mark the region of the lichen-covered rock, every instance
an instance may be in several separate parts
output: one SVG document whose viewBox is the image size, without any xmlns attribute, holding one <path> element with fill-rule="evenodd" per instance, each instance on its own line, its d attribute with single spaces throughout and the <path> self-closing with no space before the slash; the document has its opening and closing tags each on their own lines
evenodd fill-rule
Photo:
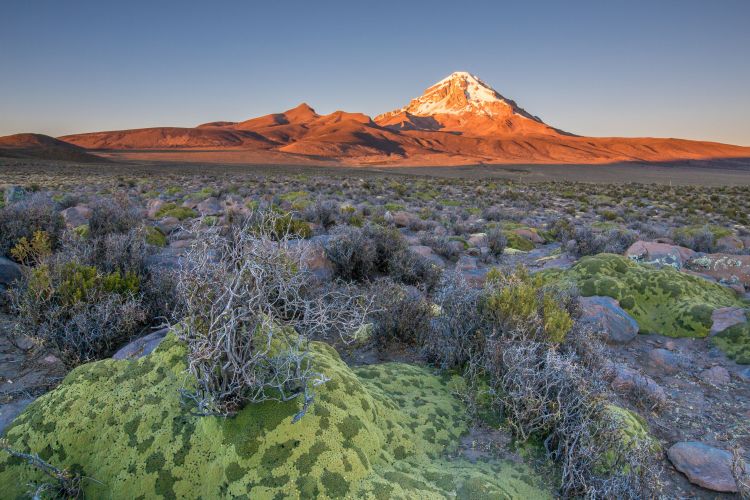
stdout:
<svg viewBox="0 0 750 500">
<path fill-rule="evenodd" d="M 641 333 L 655 333 L 673 337 L 706 337 L 712 325 L 712 313 L 717 308 L 743 305 L 733 292 L 724 287 L 678 271 L 668 265 L 660 269 L 647 265 L 639 264 L 625 257 L 612 254 L 601 254 L 583 258 L 569 270 L 561 271 L 557 270 L 543 271 L 546 281 L 568 280 L 576 283 L 582 296 L 607 296 L 617 299 L 621 307 L 633 316 L 639 325 Z"/>
<path fill-rule="evenodd" d="M 695 256 L 696 252 L 688 248 L 666 243 L 638 240 L 629 247 L 625 252 L 626 256 L 638 262 L 650 264 L 657 267 L 670 266 L 679 269 L 691 258 Z"/>
<path fill-rule="evenodd" d="M 331 379 L 317 389 L 316 402 L 298 423 L 291 423 L 302 402 L 250 404 L 233 418 L 195 416 L 181 403 L 178 389 L 194 385 L 185 373 L 185 348 L 170 334 L 153 353 L 136 361 L 106 360 L 76 367 L 59 387 L 31 404 L 14 422 L 5 435 L 13 448 L 37 454 L 56 465 L 81 471 L 103 483 L 85 482 L 85 491 L 91 498 L 326 498 L 439 498 L 443 497 L 540 498 L 550 497 L 526 467 L 505 461 L 472 464 L 462 460 L 443 458 L 457 447 L 459 435 L 467 430 L 466 409 L 449 393 L 445 381 L 419 366 L 391 363 L 349 369 L 330 346 L 313 342 L 314 364 Z M 29 481 L 42 479 L 38 473 L 16 460 L 0 456 L 0 487 L 8 499 L 22 495 Z"/>
<path fill-rule="evenodd" d="M 691 270 L 711 277 L 724 284 L 731 285 L 741 285 L 741 287 L 750 288 L 750 255 L 738 255 L 717 253 L 698 256 L 687 262 L 686 267 Z"/>
<path fill-rule="evenodd" d="M 716 334 L 712 339 L 713 343 L 725 352 L 732 359 L 741 364 L 750 364 L 750 314 L 746 312 L 747 321 L 733 325 Z"/>
</svg>

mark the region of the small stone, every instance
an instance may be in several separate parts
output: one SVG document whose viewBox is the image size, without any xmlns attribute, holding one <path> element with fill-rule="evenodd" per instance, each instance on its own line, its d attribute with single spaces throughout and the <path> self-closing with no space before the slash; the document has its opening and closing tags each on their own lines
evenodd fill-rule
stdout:
<svg viewBox="0 0 750 500">
<path fill-rule="evenodd" d="M 661 348 L 657 348 L 650 351 L 648 355 L 648 361 L 650 366 L 661 370 L 668 374 L 672 374 L 676 373 L 686 365 L 685 361 L 678 355 L 666 349 Z"/>
<path fill-rule="evenodd" d="M 166 336 L 170 328 L 164 328 L 139 338 L 131 342 L 119 350 L 113 355 L 113 359 L 120 360 L 133 360 L 138 359 L 151 353 L 162 341 Z"/>
<path fill-rule="evenodd" d="M 704 443 L 692 441 L 693 442 L 679 442 L 670 447 L 667 454 L 674 467 L 687 476 L 690 482 L 713 491 L 733 493 L 737 492 L 737 486 L 734 480 L 731 469 L 732 455 L 727 451 L 710 446 Z M 750 473 L 750 467 L 746 467 L 747 472 Z"/>
</svg>

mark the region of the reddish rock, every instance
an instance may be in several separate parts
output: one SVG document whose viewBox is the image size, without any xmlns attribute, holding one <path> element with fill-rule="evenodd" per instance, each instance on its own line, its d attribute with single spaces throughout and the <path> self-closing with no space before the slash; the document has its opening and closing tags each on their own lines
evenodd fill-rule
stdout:
<svg viewBox="0 0 750 500">
<path fill-rule="evenodd" d="M 676 373 L 686 366 L 687 362 L 680 356 L 666 349 L 660 348 L 652 349 L 648 354 L 648 363 L 650 367 L 660 370 L 668 374 L 672 374 Z"/>
<path fill-rule="evenodd" d="M 639 240 L 632 244 L 625 252 L 625 256 L 630 258 L 639 262 L 647 263 L 661 267 L 667 265 L 680 269 L 685 265 L 687 261 L 696 255 L 696 252 L 688 248 L 664 243 L 652 242 Z"/>
<path fill-rule="evenodd" d="M 716 279 L 721 283 L 730 285 L 735 284 L 741 284 L 743 287 L 750 288 L 750 255 L 737 255 L 717 253 L 699 256 L 691 259 L 685 266 L 689 269 L 701 273 Z"/>
<path fill-rule="evenodd" d="M 693 442 L 679 442 L 670 447 L 667 454 L 674 467 L 687 476 L 690 482 L 713 491 L 733 493 L 737 492 L 737 486 L 734 480 L 731 469 L 732 456 L 730 452 L 710 446 L 704 443 L 692 441 Z M 746 467 L 746 471 L 750 474 L 750 467 Z"/>
</svg>

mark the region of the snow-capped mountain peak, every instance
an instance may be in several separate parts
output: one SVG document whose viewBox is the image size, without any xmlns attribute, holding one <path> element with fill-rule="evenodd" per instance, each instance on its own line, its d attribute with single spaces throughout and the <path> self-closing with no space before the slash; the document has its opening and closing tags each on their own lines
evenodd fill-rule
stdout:
<svg viewBox="0 0 750 500">
<path fill-rule="evenodd" d="M 399 129 L 424 128 L 426 123 L 422 118 L 430 118 L 431 122 L 427 123 L 428 128 L 434 130 L 452 130 L 474 134 L 519 133 L 558 133 L 538 119 L 521 108 L 513 101 L 504 97 L 478 77 L 468 72 L 460 71 L 451 74 L 430 87 L 421 95 L 402 108 L 378 116 L 374 120 L 381 125 Z"/>
</svg>

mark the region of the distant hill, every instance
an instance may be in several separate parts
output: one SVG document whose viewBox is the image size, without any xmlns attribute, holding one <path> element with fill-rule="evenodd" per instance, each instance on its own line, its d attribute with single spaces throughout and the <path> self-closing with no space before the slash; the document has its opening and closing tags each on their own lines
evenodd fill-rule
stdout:
<svg viewBox="0 0 750 500">
<path fill-rule="evenodd" d="M 297 163 L 301 160 L 352 164 L 437 165 L 512 163 L 556 163 L 601 164 L 632 161 L 657 162 L 680 160 L 707 160 L 731 158 L 750 158 L 750 148 L 717 143 L 666 138 L 582 137 L 553 127 L 505 97 L 477 77 L 466 72 L 456 72 L 435 84 L 404 107 L 371 118 L 363 114 L 340 111 L 321 116 L 305 103 L 284 112 L 271 114 L 239 122 L 216 121 L 189 128 L 165 127 L 88 133 L 64 136 L 59 139 L 83 148 L 104 151 L 119 150 L 117 155 L 128 159 L 128 151 L 152 152 L 150 158 L 155 160 L 160 152 L 172 160 L 197 151 L 211 151 L 209 162 L 221 162 L 223 157 L 244 155 L 256 162 L 276 163 L 283 162 Z"/>
<path fill-rule="evenodd" d="M 83 148 L 43 134 L 27 133 L 23 133 L 0 137 L 0 157 L 13 158 L 26 158 L 83 162 L 102 162 L 107 160 L 88 152 Z"/>
</svg>

